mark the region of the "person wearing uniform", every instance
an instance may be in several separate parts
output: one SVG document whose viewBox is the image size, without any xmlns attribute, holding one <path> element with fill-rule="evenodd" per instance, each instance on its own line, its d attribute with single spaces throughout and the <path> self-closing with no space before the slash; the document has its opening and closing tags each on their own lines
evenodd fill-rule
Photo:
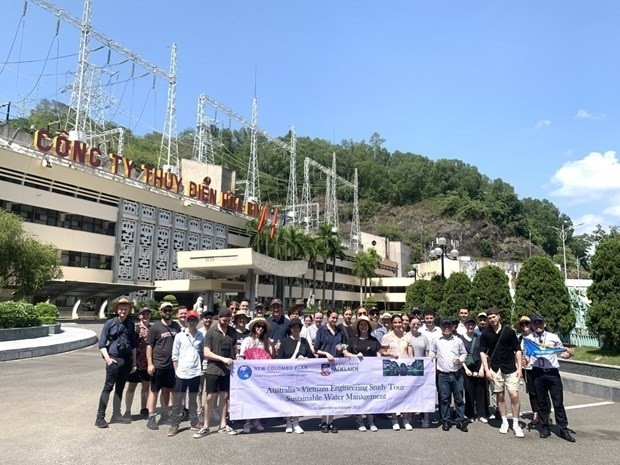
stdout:
<svg viewBox="0 0 620 465">
<path fill-rule="evenodd" d="M 561 358 L 566 359 L 570 358 L 574 352 L 570 349 L 565 349 L 561 341 L 557 335 L 546 331 L 544 318 L 537 314 L 530 319 L 535 330 L 524 339 L 533 342 L 540 350 L 529 351 L 526 349 L 528 367 L 531 367 L 533 382 L 539 404 L 540 432 L 540 438 L 546 438 L 551 435 L 549 418 L 551 407 L 548 400 L 548 395 L 550 395 L 555 413 L 556 424 L 560 427 L 560 437 L 570 442 L 575 442 L 575 438 L 571 434 L 568 428 L 568 421 L 563 401 L 563 386 L 559 370 L 558 353 Z M 546 350 L 544 349 L 556 349 L 556 351 Z M 530 342 L 529 347 L 534 346 Z"/>
</svg>

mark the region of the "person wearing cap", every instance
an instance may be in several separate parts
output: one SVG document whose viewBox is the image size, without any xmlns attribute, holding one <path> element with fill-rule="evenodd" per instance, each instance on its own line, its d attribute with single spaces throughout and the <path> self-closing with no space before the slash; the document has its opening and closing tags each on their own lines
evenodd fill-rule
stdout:
<svg viewBox="0 0 620 465">
<path fill-rule="evenodd" d="M 241 347 L 242 341 L 250 335 L 250 330 L 246 326 L 249 320 L 249 316 L 245 310 L 240 309 L 233 318 L 233 325 L 236 331 L 236 337 L 237 353 L 239 353 Z"/>
<path fill-rule="evenodd" d="M 350 340 L 347 350 L 361 359 L 364 357 L 375 357 L 380 356 L 381 345 L 377 339 L 371 335 L 371 331 L 376 324 L 370 320 L 367 316 L 358 312 L 358 316 L 353 326 L 355 334 Z M 362 415 L 357 415 L 356 419 L 358 431 L 364 432 L 369 429 L 374 432 L 379 431 L 374 422 L 374 414 L 367 414 L 368 428 L 364 423 Z"/>
<path fill-rule="evenodd" d="M 248 329 L 250 334 L 243 341 L 241 345 L 240 350 L 237 355 L 237 359 L 251 359 L 249 349 L 261 349 L 268 354 L 269 357 L 274 358 L 275 350 L 268 337 L 268 333 L 271 325 L 268 320 L 258 317 L 249 322 Z M 265 431 L 260 419 L 246 419 L 243 426 L 243 433 L 249 434 L 253 426 L 259 432 Z"/>
<path fill-rule="evenodd" d="M 479 336 L 481 336 L 483 332 L 488 326 L 488 321 L 486 312 L 480 312 L 477 317 L 477 326 L 475 329 L 475 333 Z"/>
<path fill-rule="evenodd" d="M 197 394 L 199 385 L 204 347 L 204 336 L 197 328 L 199 317 L 197 312 L 191 310 L 186 313 L 187 327 L 175 336 L 172 353 L 172 359 L 175 371 L 175 385 L 173 397 L 173 405 L 171 419 L 171 425 L 167 433 L 168 438 L 178 434 L 180 422 L 183 416 L 183 402 L 187 391 L 188 395 L 188 408 L 191 430 L 197 431 L 201 429 L 198 419 L 197 408 Z"/>
<path fill-rule="evenodd" d="M 505 388 L 509 395 L 513 420 L 513 430 L 517 438 L 524 438 L 524 433 L 519 423 L 520 404 L 519 399 L 519 387 L 521 376 L 522 354 L 520 345 L 515 332 L 512 328 L 502 325 L 499 313 L 496 309 L 490 309 L 486 312 L 490 326 L 482 334 L 480 344 L 480 357 L 488 381 L 492 383 L 497 405 L 502 422 L 499 430 L 500 434 L 507 434 L 510 429 L 506 413 Z"/>
<path fill-rule="evenodd" d="M 289 321 L 283 314 L 282 309 L 282 304 L 281 300 L 276 298 L 272 300 L 270 305 L 272 313 L 268 320 L 271 326 L 271 328 L 268 334 L 269 339 L 271 339 L 276 343 L 283 340 L 285 338 L 288 331 Z"/>
<path fill-rule="evenodd" d="M 160 306 L 161 319 L 153 324 L 148 330 L 147 339 L 147 369 L 151 379 L 150 391 L 147 404 L 149 412 L 147 427 L 152 430 L 159 429 L 156 419 L 156 405 L 158 394 L 162 391 L 162 405 L 170 406 L 170 395 L 175 386 L 176 381 L 172 356 L 172 352 L 175 336 L 182 331 L 180 325 L 172 320 L 173 307 L 169 302 L 163 302 Z M 162 414 L 161 423 L 167 421 L 171 412 Z"/>
<path fill-rule="evenodd" d="M 264 305 L 260 302 L 256 302 L 254 306 L 254 317 L 264 317 L 264 311 L 265 313 Z"/>
<path fill-rule="evenodd" d="M 148 365 L 146 355 L 146 339 L 150 325 L 151 309 L 148 307 L 142 307 L 138 314 L 139 322 L 136 329 L 137 338 L 136 349 L 136 367 L 138 368 L 129 375 L 127 389 L 125 399 L 125 417 L 131 419 L 131 409 L 134 397 L 138 384 L 141 384 L 141 406 L 140 415 L 148 416 L 148 411 L 147 404 L 149 385 L 151 378 L 147 371 Z"/>
<path fill-rule="evenodd" d="M 450 320 L 452 324 L 453 335 L 456 336 L 458 336 L 459 335 L 457 330 L 460 323 L 460 319 L 458 317 L 454 316 L 450 318 Z"/>
<path fill-rule="evenodd" d="M 556 423 L 560 429 L 560 437 L 570 442 L 576 442 L 568 427 L 568 421 L 563 401 L 563 386 L 561 377 L 559 373 L 558 352 L 548 352 L 539 354 L 535 353 L 526 358 L 528 365 L 532 368 L 533 382 L 539 404 L 540 426 L 540 438 L 548 438 L 551 433 L 550 429 L 551 425 L 549 420 L 551 407 L 548 400 L 550 394 L 554 410 Z M 559 355 L 561 359 L 569 359 L 575 352 L 571 349 L 566 349 L 560 339 L 556 334 L 546 331 L 544 317 L 535 314 L 531 319 L 534 330 L 527 338 L 542 349 L 564 349 Z"/>
<path fill-rule="evenodd" d="M 236 434 L 235 430 L 227 424 L 227 412 L 230 387 L 230 370 L 236 355 L 236 330 L 230 325 L 232 313 L 228 308 L 222 308 L 218 314 L 218 322 L 207 331 L 204 342 L 204 356 L 207 360 L 206 379 L 206 390 L 207 394 L 203 410 L 203 427 L 193 435 L 194 440 L 204 437 L 210 433 L 210 414 L 213 410 L 217 399 L 219 407 L 219 414 L 220 424 L 218 432 L 231 435 Z"/>
<path fill-rule="evenodd" d="M 308 358 L 314 358 L 314 354 L 308 340 L 300 336 L 303 324 L 299 318 L 291 318 L 289 326 L 289 334 L 282 342 L 276 354 L 276 358 L 281 359 L 287 359 L 302 360 Z M 305 432 L 299 424 L 299 417 L 286 417 L 285 433 L 293 433 L 302 434 Z"/>
<path fill-rule="evenodd" d="M 532 367 L 528 365 L 524 356 L 522 363 L 522 379 L 525 380 L 525 388 L 529 398 L 530 404 L 533 414 L 531 425 L 536 426 L 539 422 L 539 404 L 536 396 L 531 369 Z M 518 333 L 518 338 L 521 348 L 523 354 L 524 352 L 524 339 L 532 333 L 531 321 L 529 317 L 524 315 L 515 323 L 514 328 Z"/>
<path fill-rule="evenodd" d="M 467 332 L 466 328 L 465 323 L 469 317 L 469 310 L 466 308 L 460 308 L 459 311 L 459 318 L 458 322 L 457 331 L 458 335 L 463 335 Z"/>
<path fill-rule="evenodd" d="M 463 364 L 463 369 L 465 373 L 464 383 L 465 395 L 465 416 L 471 423 L 477 419 L 484 423 L 488 423 L 488 389 L 483 367 L 480 358 L 480 336 L 476 335 L 475 330 L 477 324 L 476 319 L 472 317 L 467 317 L 464 322 L 466 330 L 465 334 L 459 335 L 463 342 L 467 352 L 467 356 Z"/>
<path fill-rule="evenodd" d="M 462 340 L 453 334 L 453 327 L 451 319 L 443 319 L 440 324 L 442 335 L 432 342 L 429 354 L 431 358 L 436 360 L 438 377 L 438 391 L 440 403 L 440 411 L 443 431 L 449 431 L 451 427 L 451 415 L 450 408 L 452 396 L 454 401 L 456 416 L 456 425 L 458 429 L 464 432 L 468 431 L 464 416 L 464 410 L 463 391 L 464 383 L 462 365 L 468 355 Z"/>
<path fill-rule="evenodd" d="M 370 314 L 370 319 L 376 323 L 376 326 L 371 334 L 381 343 L 383 338 L 389 331 L 389 326 L 391 319 L 391 315 L 386 311 L 381 317 L 381 321 L 379 321 L 379 310 L 374 306 Z"/>
<path fill-rule="evenodd" d="M 121 400 L 125 384 L 131 372 L 136 370 L 136 334 L 134 322 L 127 318 L 131 307 L 130 302 L 125 298 L 121 298 L 116 302 L 115 309 L 116 316 L 106 321 L 100 335 L 98 346 L 106 366 L 106 373 L 104 385 L 100 396 L 95 425 L 99 428 L 107 428 L 108 424 L 105 419 L 106 410 L 110 394 L 114 388 L 113 409 L 110 423 L 130 423 L 131 419 L 121 415 Z"/>
</svg>

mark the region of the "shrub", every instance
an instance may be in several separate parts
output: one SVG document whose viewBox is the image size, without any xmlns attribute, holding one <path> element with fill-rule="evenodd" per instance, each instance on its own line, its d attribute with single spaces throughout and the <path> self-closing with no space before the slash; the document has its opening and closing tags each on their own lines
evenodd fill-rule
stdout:
<svg viewBox="0 0 620 465">
<path fill-rule="evenodd" d="M 39 317 L 33 305 L 24 301 L 9 301 L 0 303 L 0 328 L 9 328 L 30 327 L 39 325 Z"/>
<path fill-rule="evenodd" d="M 59 314 L 58 308 L 54 305 L 46 302 L 42 302 L 35 305 L 34 309 L 39 319 L 40 324 L 45 325 L 51 325 L 55 324 Z"/>
</svg>

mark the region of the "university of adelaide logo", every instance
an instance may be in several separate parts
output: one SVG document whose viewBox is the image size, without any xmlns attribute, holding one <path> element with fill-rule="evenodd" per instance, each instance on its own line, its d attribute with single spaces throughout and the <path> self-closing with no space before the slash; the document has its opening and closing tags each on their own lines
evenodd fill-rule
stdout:
<svg viewBox="0 0 620 465">
<path fill-rule="evenodd" d="M 324 376 L 329 376 L 331 373 L 332 372 L 331 365 L 330 363 L 324 363 L 322 364 L 321 365 L 321 375 Z"/>
<path fill-rule="evenodd" d="M 237 373 L 238 377 L 242 380 L 246 380 L 250 378 L 252 375 L 252 370 L 250 366 L 246 365 L 243 365 L 238 368 Z"/>
</svg>

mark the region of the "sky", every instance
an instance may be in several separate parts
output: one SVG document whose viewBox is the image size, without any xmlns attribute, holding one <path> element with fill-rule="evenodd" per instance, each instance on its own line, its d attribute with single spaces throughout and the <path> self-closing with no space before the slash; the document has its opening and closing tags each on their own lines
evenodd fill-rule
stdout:
<svg viewBox="0 0 620 465">
<path fill-rule="evenodd" d="M 164 71 L 169 70 L 171 43 L 177 43 L 177 128 L 181 130 L 195 126 L 198 94 L 204 93 L 250 120 L 252 96 L 257 95 L 259 127 L 276 136 L 285 135 L 293 123 L 298 135 L 339 142 L 368 140 L 375 131 L 381 135 L 388 150 L 421 154 L 432 159 L 455 158 L 473 165 L 490 178 L 500 178 L 514 186 L 519 197 L 547 198 L 572 218 L 577 233 L 590 232 L 597 223 L 607 227 L 620 224 L 620 160 L 617 154 L 620 124 L 620 62 L 617 51 L 620 44 L 620 1 L 610 0 L 587 2 L 572 0 L 389 1 L 343 0 L 256 1 L 164 0 L 93 0 L 93 27 Z M 41 98 L 69 101 L 79 45 L 79 30 L 62 21 L 57 33 L 57 18 L 30 1 L 24 17 L 24 0 L 4 0 L 0 45 L 0 104 L 12 100 L 14 112 L 24 112 Z M 163 129 L 166 111 L 166 83 L 141 67 L 135 68 L 92 38 L 90 57 L 100 66 L 106 101 L 113 101 L 105 116 L 141 134 Z M 82 0 L 52 0 L 53 4 L 76 17 L 82 17 Z M 206 112 L 223 126 L 240 127 L 212 109 Z"/>
</svg>

